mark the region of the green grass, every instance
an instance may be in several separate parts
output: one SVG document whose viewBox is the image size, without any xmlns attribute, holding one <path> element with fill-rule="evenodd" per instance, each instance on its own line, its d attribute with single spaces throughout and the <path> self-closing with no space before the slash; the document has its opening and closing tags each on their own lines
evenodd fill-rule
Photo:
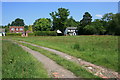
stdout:
<svg viewBox="0 0 120 80">
<path fill-rule="evenodd" d="M 25 37 L 27 38 L 19 37 L 13 37 L 10 39 L 21 40 L 26 41 L 32 43 L 42 46 L 48 47 L 51 48 L 64 52 L 68 54 L 82 59 L 90 62 L 94 64 L 102 66 L 116 71 L 118 70 L 118 36 L 48 36 L 44 37 L 46 36 L 43 36 L 39 37 Z"/>
<path fill-rule="evenodd" d="M 30 48 L 33 50 L 37 51 L 48 57 L 53 60 L 58 64 L 69 70 L 75 74 L 77 76 L 83 78 L 98 78 L 98 79 L 100 78 L 87 71 L 81 67 L 77 64 L 73 62 L 67 60 L 59 56 L 54 53 L 48 51 L 34 46 L 32 46 L 28 44 L 22 43 L 18 43 L 21 44 Z"/>
<path fill-rule="evenodd" d="M 2 47 L 2 78 L 48 78 L 48 75 L 45 69 L 44 69 L 42 64 L 29 53 L 28 53 L 21 48 L 21 47 L 16 44 L 13 43 L 9 41 L 3 40 Z"/>
<path fill-rule="evenodd" d="M 1 41 L 2 37 L 0 37 L 0 80 L 2 79 L 2 39 Z"/>
</svg>

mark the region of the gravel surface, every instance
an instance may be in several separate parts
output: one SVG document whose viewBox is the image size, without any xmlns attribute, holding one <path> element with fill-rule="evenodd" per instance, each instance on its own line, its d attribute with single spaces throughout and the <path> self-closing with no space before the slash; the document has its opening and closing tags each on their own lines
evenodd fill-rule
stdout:
<svg viewBox="0 0 120 80">
<path fill-rule="evenodd" d="M 30 49 L 30 48 L 20 45 L 24 50 L 30 53 L 39 61 L 43 64 L 45 68 L 48 72 L 49 76 L 55 78 L 77 78 L 74 74 L 66 69 L 65 69 L 61 66 L 56 63 L 52 60 L 45 56 L 36 51 Z"/>
</svg>

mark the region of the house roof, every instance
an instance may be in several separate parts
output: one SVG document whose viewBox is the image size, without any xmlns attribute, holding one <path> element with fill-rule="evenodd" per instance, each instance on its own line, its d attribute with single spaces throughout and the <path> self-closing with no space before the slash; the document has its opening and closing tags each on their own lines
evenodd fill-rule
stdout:
<svg viewBox="0 0 120 80">
<path fill-rule="evenodd" d="M 24 28 L 24 26 L 9 26 L 9 28 Z"/>
<path fill-rule="evenodd" d="M 68 27 L 65 29 L 77 29 L 77 27 Z"/>
</svg>

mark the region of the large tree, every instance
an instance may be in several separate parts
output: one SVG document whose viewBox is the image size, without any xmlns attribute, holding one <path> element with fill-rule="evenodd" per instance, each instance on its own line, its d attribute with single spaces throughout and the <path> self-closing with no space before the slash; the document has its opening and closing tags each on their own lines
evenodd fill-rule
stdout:
<svg viewBox="0 0 120 80">
<path fill-rule="evenodd" d="M 96 19 L 92 22 L 91 23 L 91 24 L 84 27 L 85 31 L 89 32 L 91 34 L 104 34 L 106 31 L 106 29 L 103 25 L 102 21 L 100 19 Z M 88 34 L 88 33 L 87 32 L 87 34 Z"/>
<path fill-rule="evenodd" d="M 78 34 L 86 34 L 86 31 L 84 29 L 85 26 L 90 25 L 91 21 L 92 21 L 92 17 L 90 13 L 89 12 L 85 12 L 84 16 L 83 14 L 83 18 L 84 19 L 80 20 L 80 26 L 78 28 Z"/>
<path fill-rule="evenodd" d="M 112 20 L 113 19 L 113 15 L 115 14 L 112 13 L 107 13 L 106 15 L 105 13 L 101 19 L 104 21 L 108 22 Z"/>
<path fill-rule="evenodd" d="M 25 24 L 23 19 L 18 18 L 16 19 L 14 20 L 16 21 L 12 21 L 11 26 L 24 26 Z"/>
<path fill-rule="evenodd" d="M 83 26 L 83 27 L 90 24 L 92 20 L 92 17 L 90 13 L 89 12 L 85 12 L 84 16 L 83 14 L 83 18 L 80 22 L 81 26 Z"/>
<path fill-rule="evenodd" d="M 120 13 L 118 14 L 114 14 L 112 20 L 110 21 L 109 22 L 108 30 L 110 34 L 116 35 L 120 35 Z"/>
<path fill-rule="evenodd" d="M 51 28 L 51 20 L 47 18 L 42 18 L 35 20 L 35 21 L 33 25 L 33 30 L 36 31 L 49 31 Z"/>
<path fill-rule="evenodd" d="M 67 18 L 66 25 L 68 27 L 78 27 L 79 25 L 79 24 L 76 20 L 75 22 L 75 18 L 74 20 L 72 16 L 68 19 Z"/>
<path fill-rule="evenodd" d="M 66 27 L 66 21 L 70 13 L 68 9 L 62 8 L 58 8 L 58 9 L 57 13 L 55 10 L 55 12 L 51 12 L 50 15 L 52 17 L 53 21 L 53 30 L 57 30 L 58 29 L 62 31 L 63 33 Z"/>
</svg>

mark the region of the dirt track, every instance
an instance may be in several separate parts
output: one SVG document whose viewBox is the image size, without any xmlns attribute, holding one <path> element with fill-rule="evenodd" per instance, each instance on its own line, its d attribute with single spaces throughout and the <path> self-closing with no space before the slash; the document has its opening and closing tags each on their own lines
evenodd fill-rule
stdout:
<svg viewBox="0 0 120 80">
<path fill-rule="evenodd" d="M 58 55 L 66 59 L 74 62 L 78 64 L 87 70 L 95 75 L 96 75 L 102 78 L 120 78 L 120 76 L 118 76 L 118 72 L 113 71 L 109 69 L 99 66 L 96 65 L 89 62 L 87 62 L 79 58 L 74 57 L 59 51 L 52 49 L 40 46 L 30 43 L 22 41 L 20 41 L 18 42 L 29 44 L 33 46 L 35 46 L 49 51 L 53 52 Z"/>
<path fill-rule="evenodd" d="M 24 50 L 30 53 L 39 61 L 43 64 L 45 68 L 48 72 L 49 76 L 55 78 L 77 78 L 73 73 L 65 69 L 61 66 L 57 64 L 52 60 L 45 56 L 36 51 L 30 49 L 30 48 L 20 45 Z"/>
</svg>

